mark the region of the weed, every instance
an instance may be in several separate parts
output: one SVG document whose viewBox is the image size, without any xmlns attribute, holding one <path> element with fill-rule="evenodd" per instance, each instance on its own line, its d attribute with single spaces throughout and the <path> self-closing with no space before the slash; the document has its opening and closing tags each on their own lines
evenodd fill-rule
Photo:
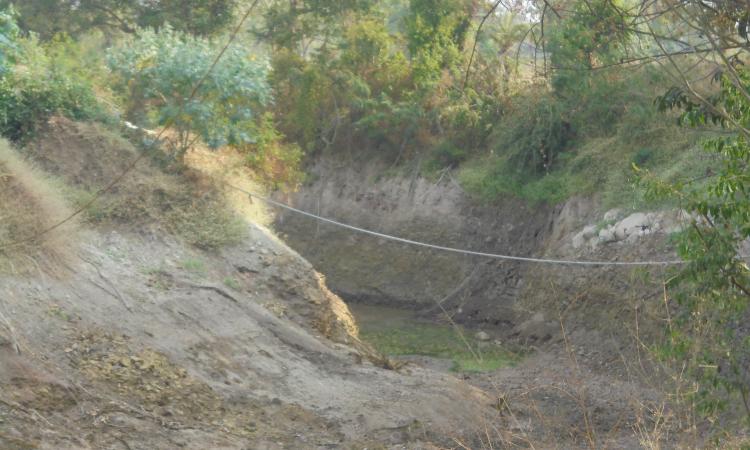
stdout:
<svg viewBox="0 0 750 450">
<path fill-rule="evenodd" d="M 206 274 L 206 267 L 205 262 L 201 260 L 196 258 L 187 258 L 181 261 L 181 267 L 186 271 L 194 275 L 205 276 Z"/>
<path fill-rule="evenodd" d="M 73 321 L 73 316 L 64 310 L 58 305 L 54 303 L 46 312 L 51 316 L 59 318 L 67 322 Z"/>
<path fill-rule="evenodd" d="M 239 282 L 236 278 L 230 277 L 226 277 L 223 281 L 224 284 L 228 287 L 235 290 L 240 290 L 241 286 Z"/>
</svg>

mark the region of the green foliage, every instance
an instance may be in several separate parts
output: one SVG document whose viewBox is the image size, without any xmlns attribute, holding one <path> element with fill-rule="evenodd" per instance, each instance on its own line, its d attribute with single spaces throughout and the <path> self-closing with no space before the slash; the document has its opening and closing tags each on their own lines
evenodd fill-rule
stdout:
<svg viewBox="0 0 750 450">
<path fill-rule="evenodd" d="M 452 141 L 444 141 L 436 146 L 432 153 L 430 162 L 428 164 L 430 170 L 438 170 L 448 168 L 457 168 L 468 156 L 467 151 L 463 148 L 456 146 Z"/>
<path fill-rule="evenodd" d="M 4 76 L 10 69 L 16 58 L 18 50 L 18 46 L 19 29 L 16 23 L 14 10 L 0 10 L 0 76 Z"/>
<path fill-rule="evenodd" d="M 492 140 L 498 151 L 506 153 L 510 165 L 523 173 L 549 173 L 558 157 L 567 147 L 573 135 L 572 127 L 566 116 L 568 112 L 565 104 L 548 96 L 537 95 L 532 97 L 518 98 L 506 117 L 503 127 L 499 128 Z"/>
<path fill-rule="evenodd" d="M 631 165 L 634 160 L 644 164 L 670 181 L 683 176 L 700 177 L 710 163 L 694 146 L 699 132 L 679 128 L 671 117 L 660 115 L 653 103 L 653 95 L 667 84 L 648 67 L 621 76 L 601 70 L 592 80 L 591 88 L 575 98 L 562 98 L 552 93 L 539 94 L 546 88 L 542 85 L 535 85 L 532 93 L 518 93 L 505 103 L 498 105 L 497 119 L 486 141 L 490 151 L 470 151 L 468 160 L 460 167 L 458 179 L 467 191 L 483 201 L 492 201 L 504 195 L 512 195 L 534 202 L 556 203 L 576 194 L 597 194 L 606 207 L 642 207 L 656 200 L 644 198 L 644 188 L 635 186 Z M 549 142 L 558 143 L 546 168 L 535 153 Z M 567 129 L 567 135 L 554 134 L 549 131 Z M 563 138 L 555 140 L 544 140 L 549 136 Z M 673 200 L 658 200 L 662 202 L 674 204 Z"/>
<path fill-rule="evenodd" d="M 595 0 L 593 1 L 575 1 L 571 10 L 562 17 L 553 16 L 547 38 L 546 50 L 551 53 L 552 77 L 552 85 L 557 92 L 569 95 L 587 87 L 593 75 L 592 68 L 614 62 L 622 55 L 632 33 L 626 19 L 627 15 L 617 1 Z"/>
<path fill-rule="evenodd" d="M 52 47 L 40 45 L 35 37 L 25 38 L 19 37 L 11 15 L 5 13 L 0 19 L 4 32 L 0 31 L 0 42 L 2 58 L 2 70 L 0 70 L 0 134 L 16 142 L 23 142 L 32 137 L 39 126 L 45 123 L 51 115 L 60 114 L 79 120 L 86 120 L 103 117 L 104 113 L 94 94 L 92 85 L 77 74 L 74 68 L 81 67 L 80 63 L 66 65 L 56 52 L 63 47 L 62 43 Z"/>
<path fill-rule="evenodd" d="M 375 0 L 298 0 L 287 2 L 273 2 L 267 9 L 264 15 L 264 28 L 255 32 L 266 38 L 275 48 L 285 48 L 297 52 L 303 49 L 307 40 L 319 39 L 325 43 L 336 33 L 340 26 L 332 27 L 333 23 L 338 25 L 347 19 L 350 15 L 368 12 Z"/>
<path fill-rule="evenodd" d="M 159 31 L 141 30 L 136 37 L 128 40 L 109 53 L 108 65 L 116 76 L 119 89 L 129 95 L 128 115 L 137 116 L 139 122 L 162 126 L 171 124 L 177 132 L 172 142 L 176 158 L 181 158 L 198 136 L 212 148 L 228 145 L 240 147 L 256 142 L 256 121 L 262 108 L 271 101 L 271 90 L 267 81 L 268 65 L 265 60 L 252 56 L 239 44 L 230 45 L 217 65 L 209 71 L 221 47 L 208 39 L 192 37 L 166 27 Z M 190 96 L 198 85 L 194 98 Z"/>
<path fill-rule="evenodd" d="M 677 247 L 680 255 L 688 264 L 673 277 L 671 288 L 680 306 L 664 350 L 665 355 L 687 364 L 699 387 L 695 400 L 699 408 L 707 414 L 714 414 L 739 395 L 750 419 L 750 376 L 747 369 L 750 362 L 750 329 L 747 325 L 750 314 L 750 271 L 742 255 L 743 242 L 750 237 L 750 175 L 746 169 L 750 158 L 750 144 L 747 133 L 741 132 L 705 140 L 704 148 L 717 162 L 713 173 L 699 185 L 694 178 L 668 182 L 655 178 L 643 170 L 638 171 L 652 196 L 676 198 L 693 216 L 689 227 L 678 236 Z M 745 130 L 750 124 L 750 105 L 745 90 L 750 84 L 750 72 L 744 66 L 736 66 L 737 82 L 727 75 L 717 77 L 720 83 L 719 92 L 712 100 L 718 108 L 696 103 L 679 89 L 671 89 L 659 101 L 661 108 L 678 108 L 683 111 L 680 122 L 693 127 L 715 122 Z"/>
<path fill-rule="evenodd" d="M 0 9 L 13 5 L 20 13 L 20 25 L 23 30 L 37 34 L 44 40 L 52 38 L 60 33 L 76 36 L 95 30 L 103 31 L 108 34 L 119 32 L 133 33 L 138 27 L 161 27 L 167 24 L 180 31 L 197 35 L 209 35 L 218 33 L 233 21 L 236 0 L 160 0 L 138 1 L 104 0 L 0 0 Z"/>
<path fill-rule="evenodd" d="M 428 84 L 437 80 L 443 69 L 452 67 L 457 61 L 464 44 L 471 22 L 472 3 L 464 0 L 459 1 L 451 0 L 409 0 L 409 13 L 406 19 L 406 35 L 410 54 L 414 62 L 414 69 L 415 82 L 419 85 Z"/>
<path fill-rule="evenodd" d="M 651 148 L 642 148 L 637 151 L 635 155 L 631 159 L 631 163 L 639 167 L 644 167 L 654 156 L 655 151 Z"/>
<path fill-rule="evenodd" d="M 281 130 L 291 139 L 297 141 L 308 154 L 339 148 L 343 142 L 382 152 L 384 156 L 399 161 L 405 161 L 438 142 L 453 141 L 457 147 L 475 147 L 480 145 L 493 118 L 489 113 L 497 103 L 493 96 L 474 91 L 466 98 L 453 88 L 464 62 L 461 52 L 469 27 L 473 3 L 468 1 L 420 1 L 393 4 L 354 2 L 347 8 L 330 10 L 330 16 L 319 15 L 316 11 L 326 2 L 305 2 L 309 7 L 297 6 L 296 13 L 282 4 L 270 10 L 269 24 L 286 22 L 288 31 L 298 36 L 277 39 L 281 34 L 265 31 L 273 45 L 280 46 L 274 53 L 272 78 L 278 101 L 274 106 Z M 317 33 L 321 46 L 307 41 L 309 35 Z M 337 27 L 335 21 L 347 22 L 347 27 Z"/>
<path fill-rule="evenodd" d="M 303 153 L 301 149 L 297 144 L 287 142 L 284 137 L 278 130 L 272 113 L 266 112 L 260 120 L 255 130 L 256 140 L 255 144 L 241 148 L 246 157 L 246 165 L 255 171 L 260 178 L 273 188 L 280 188 L 295 189 L 302 181 L 303 175 L 300 169 Z"/>
</svg>

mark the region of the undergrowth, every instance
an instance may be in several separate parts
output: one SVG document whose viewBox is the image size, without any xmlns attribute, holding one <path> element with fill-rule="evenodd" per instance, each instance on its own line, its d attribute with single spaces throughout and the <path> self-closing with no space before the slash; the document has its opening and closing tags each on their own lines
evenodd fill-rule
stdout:
<svg viewBox="0 0 750 450">
<path fill-rule="evenodd" d="M 556 203 L 576 195 L 598 195 L 604 207 L 623 207 L 636 208 L 652 205 L 645 198 L 645 190 L 636 185 L 633 166 L 646 167 L 666 178 L 688 175 L 700 177 L 712 163 L 705 158 L 698 143 L 707 133 L 689 131 L 667 124 L 652 128 L 636 130 L 625 128 L 610 136 L 590 137 L 575 140 L 570 149 L 560 155 L 554 167 L 547 172 L 534 174 L 518 169 L 505 153 L 495 153 L 473 159 L 459 169 L 458 180 L 468 193 L 481 201 L 490 202 L 504 195 L 512 195 L 534 203 Z"/>
<path fill-rule="evenodd" d="M 75 223 L 71 222 L 46 234 L 44 240 L 26 240 L 43 232 L 60 219 L 69 215 L 70 210 L 64 198 L 60 196 L 53 181 L 49 177 L 25 163 L 6 141 L 0 139 L 0 272 L 18 273 L 32 270 L 45 260 L 63 258 L 67 256 L 68 245 L 74 240 Z"/>
<path fill-rule="evenodd" d="M 168 173 L 145 158 L 113 189 L 103 194 L 85 213 L 85 221 L 100 225 L 125 225 L 140 230 L 155 227 L 180 237 L 188 244 L 207 250 L 213 250 L 242 241 L 246 231 L 244 223 L 230 208 L 218 188 L 209 180 L 194 172 L 184 169 L 178 173 Z M 24 149 L 48 171 L 60 177 L 64 183 L 64 193 L 74 206 L 82 207 L 101 189 L 126 168 L 138 155 L 139 151 L 131 143 L 103 125 L 92 123 L 78 123 L 57 117 Z"/>
</svg>

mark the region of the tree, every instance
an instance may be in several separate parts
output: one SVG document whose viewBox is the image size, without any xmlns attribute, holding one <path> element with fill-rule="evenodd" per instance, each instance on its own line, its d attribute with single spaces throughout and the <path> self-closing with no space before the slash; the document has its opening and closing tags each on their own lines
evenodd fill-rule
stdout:
<svg viewBox="0 0 750 450">
<path fill-rule="evenodd" d="M 341 23 L 350 15 L 369 11 L 375 0 L 287 0 L 272 2 L 264 14 L 265 24 L 257 33 L 277 49 L 283 48 L 294 52 L 300 55 L 307 55 L 317 48 L 325 48 L 330 42 L 343 28 Z"/>
<path fill-rule="evenodd" d="M 474 2 L 466 0 L 457 1 L 453 0 L 410 0 L 408 14 L 406 18 L 406 32 L 409 52 L 414 62 L 415 76 L 418 84 L 436 80 L 443 69 L 450 67 L 457 62 L 463 49 L 467 33 L 470 27 L 474 9 Z"/>
<path fill-rule="evenodd" d="M 4 76 L 9 72 L 18 52 L 18 45 L 19 29 L 16 23 L 13 10 L 0 10 L 0 76 Z"/>
<path fill-rule="evenodd" d="M 212 40 L 186 35 L 167 26 L 160 31 L 144 30 L 111 51 L 108 57 L 108 65 L 116 77 L 119 88 L 129 96 L 128 114 L 134 121 L 161 126 L 172 125 L 177 133 L 170 141 L 176 158 L 180 159 L 199 137 L 212 148 L 226 145 L 241 147 L 256 142 L 259 114 L 271 100 L 271 90 L 267 80 L 269 65 L 265 60 L 249 54 L 240 44 L 230 45 L 216 66 L 209 71 L 220 48 Z M 190 96 L 202 80 L 192 99 Z"/>
<path fill-rule="evenodd" d="M 689 1 L 667 7 L 681 24 L 680 30 L 698 30 L 700 39 L 685 50 L 674 51 L 668 44 L 684 40 L 683 36 L 659 36 L 650 28 L 663 67 L 677 83 L 656 101 L 661 110 L 674 109 L 680 111 L 679 121 L 683 126 L 700 127 L 721 126 L 725 132 L 706 140 L 703 145 L 715 162 L 705 177 L 668 182 L 651 177 L 647 171 L 636 168 L 653 196 L 674 198 L 690 215 L 689 226 L 679 237 L 677 250 L 687 264 L 670 280 L 669 287 L 679 303 L 674 320 L 669 322 L 667 354 L 684 364 L 697 382 L 696 403 L 705 413 L 714 414 L 739 396 L 750 421 L 750 269 L 747 262 L 747 243 L 750 238 L 750 70 L 748 66 L 747 37 L 748 13 L 745 3 L 729 2 L 711 3 Z M 690 67 L 697 67 L 696 61 L 705 64 L 713 81 L 712 85 L 698 89 L 682 58 L 688 53 Z M 710 55 L 710 59 L 699 56 L 704 54 Z"/>
<path fill-rule="evenodd" d="M 593 75 L 592 68 L 615 61 L 624 55 L 632 32 L 628 17 L 618 2 L 609 0 L 577 0 L 572 5 L 572 9 L 558 16 L 553 14 L 548 15 L 549 23 L 545 32 L 546 41 L 544 51 L 550 53 L 551 84 L 558 93 L 572 95 L 588 87 Z"/>
<path fill-rule="evenodd" d="M 22 30 L 35 32 L 43 39 L 48 39 L 59 33 L 65 33 L 74 36 L 93 29 L 100 29 L 108 33 L 115 32 L 133 33 L 139 27 L 161 27 L 167 24 L 180 31 L 203 36 L 216 34 L 233 21 L 236 0 L 160 0 L 138 1 L 104 0 L 0 0 L 0 9 L 13 5 L 20 14 L 19 24 Z"/>
</svg>

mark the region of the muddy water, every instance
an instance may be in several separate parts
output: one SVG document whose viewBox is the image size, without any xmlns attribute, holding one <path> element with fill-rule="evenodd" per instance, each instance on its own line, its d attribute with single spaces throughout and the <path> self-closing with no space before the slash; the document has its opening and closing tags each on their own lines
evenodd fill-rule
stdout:
<svg viewBox="0 0 750 450">
<path fill-rule="evenodd" d="M 469 330 L 446 323 L 425 320 L 418 317 L 414 311 L 390 307 L 359 304 L 351 304 L 349 307 L 359 326 L 361 338 L 372 345 L 381 352 L 393 358 L 406 360 L 431 367 L 439 370 L 465 372 L 478 372 L 491 371 L 514 363 L 518 360 L 517 356 L 503 348 L 501 344 L 492 340 L 480 341 L 475 338 L 476 330 Z"/>
</svg>

